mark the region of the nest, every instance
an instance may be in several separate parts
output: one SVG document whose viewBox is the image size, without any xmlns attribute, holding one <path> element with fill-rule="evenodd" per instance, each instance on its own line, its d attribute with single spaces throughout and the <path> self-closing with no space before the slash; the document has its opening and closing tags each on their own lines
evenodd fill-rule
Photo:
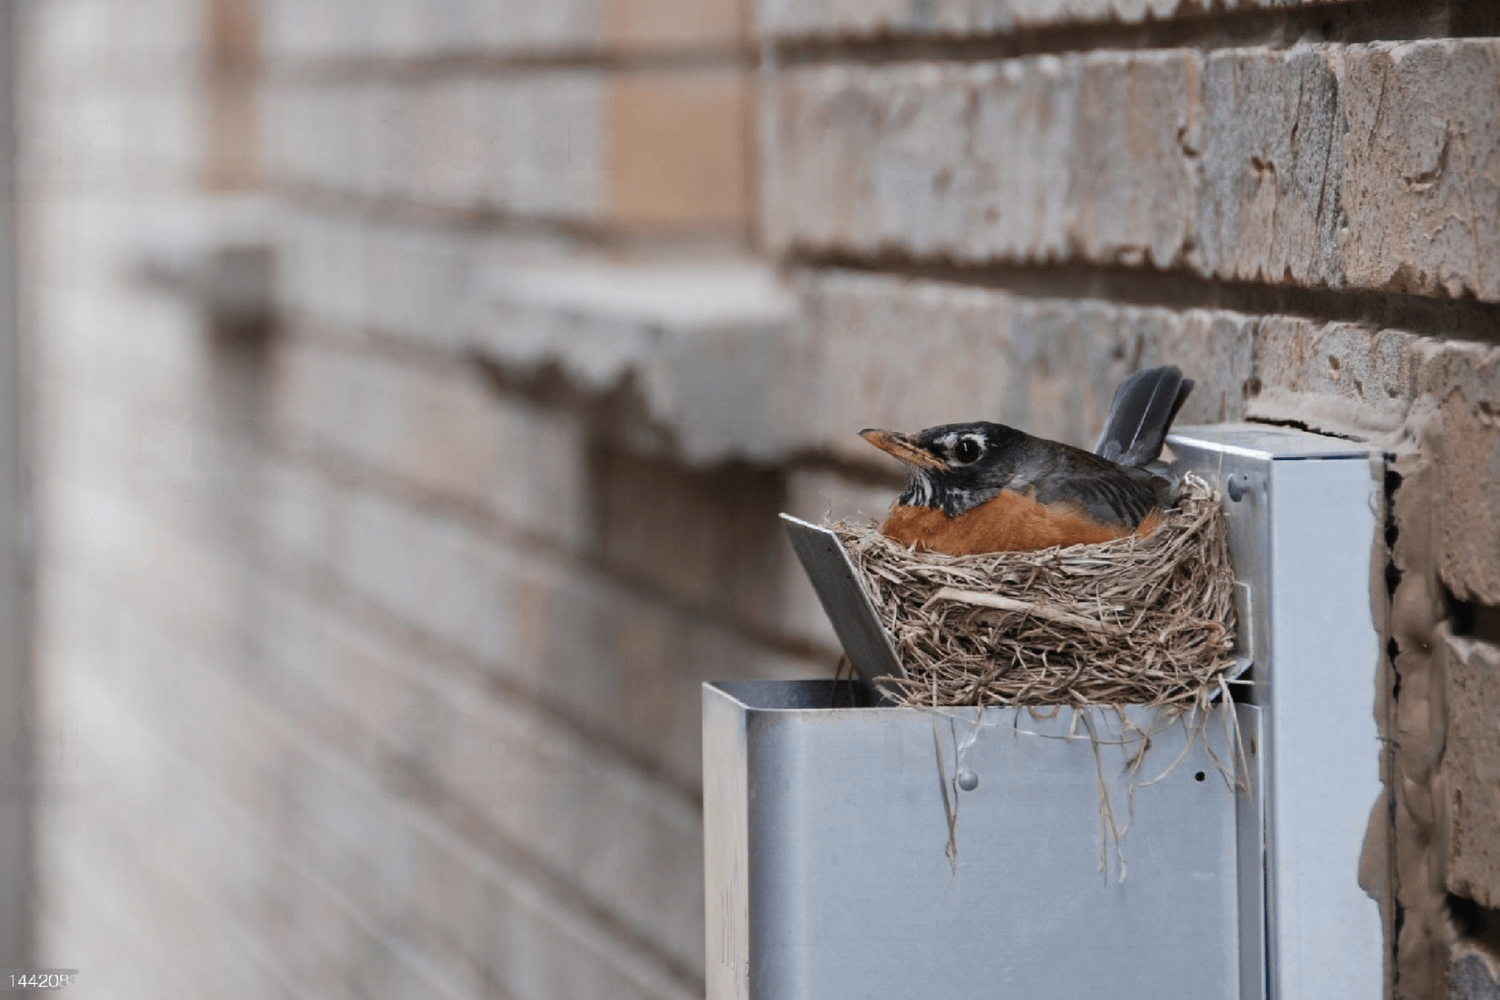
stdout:
<svg viewBox="0 0 1500 1000">
<path fill-rule="evenodd" d="M 1233 664 L 1233 577 L 1227 549 L 1227 529 L 1217 495 L 1200 476 L 1186 475 L 1175 510 L 1148 536 L 1037 551 L 958 556 L 908 550 L 869 525 L 832 524 L 865 580 L 908 676 L 879 681 L 900 705 L 934 707 L 1005 705 L 1140 705 L 1206 709 Z"/>
</svg>

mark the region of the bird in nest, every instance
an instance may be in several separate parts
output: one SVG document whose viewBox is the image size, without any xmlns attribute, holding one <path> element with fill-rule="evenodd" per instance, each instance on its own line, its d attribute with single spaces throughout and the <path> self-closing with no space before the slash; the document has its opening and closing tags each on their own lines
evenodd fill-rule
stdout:
<svg viewBox="0 0 1500 1000">
<path fill-rule="evenodd" d="M 865 440 L 903 462 L 909 474 L 908 485 L 895 501 L 880 531 L 889 538 L 914 549 L 956 555 L 1028 550 L 1106 541 L 1152 531 L 1172 504 L 1177 484 L 1169 469 L 1157 461 L 1174 418 L 1195 384 L 1173 365 L 1132 373 L 1118 387 L 1103 431 L 1093 453 L 1062 443 L 1038 438 L 1003 424 L 984 422 L 939 425 L 911 435 L 873 428 L 859 432 Z"/>
</svg>

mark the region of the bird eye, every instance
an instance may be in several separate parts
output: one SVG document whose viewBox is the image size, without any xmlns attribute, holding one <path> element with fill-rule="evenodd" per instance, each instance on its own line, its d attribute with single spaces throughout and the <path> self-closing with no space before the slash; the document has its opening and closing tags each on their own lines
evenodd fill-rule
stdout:
<svg viewBox="0 0 1500 1000">
<path fill-rule="evenodd" d="M 982 448 L 978 440 L 972 437 L 967 437 L 958 441 L 954 448 L 954 456 L 958 461 L 966 464 L 971 463 L 979 458 L 982 452 Z"/>
</svg>

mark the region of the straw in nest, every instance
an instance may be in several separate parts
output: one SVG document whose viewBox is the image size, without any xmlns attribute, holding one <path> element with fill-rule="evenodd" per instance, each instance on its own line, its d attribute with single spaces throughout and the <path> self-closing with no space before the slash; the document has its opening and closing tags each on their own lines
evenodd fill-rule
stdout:
<svg viewBox="0 0 1500 1000">
<path fill-rule="evenodd" d="M 897 703 L 916 707 L 1086 705 L 1142 704 L 1176 709 L 1207 708 L 1233 663 L 1233 582 L 1224 517 L 1216 494 L 1202 478 L 1190 473 L 1183 481 L 1178 504 L 1162 525 L 1144 537 L 1036 551 L 957 556 L 912 551 L 884 537 L 873 525 L 832 524 L 864 579 L 909 677 L 880 679 Z"/>
</svg>

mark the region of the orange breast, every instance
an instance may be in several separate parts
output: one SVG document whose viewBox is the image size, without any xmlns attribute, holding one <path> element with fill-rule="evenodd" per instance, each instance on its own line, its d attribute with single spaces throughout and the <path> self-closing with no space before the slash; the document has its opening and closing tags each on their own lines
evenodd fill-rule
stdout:
<svg viewBox="0 0 1500 1000">
<path fill-rule="evenodd" d="M 1003 551 L 1022 551 L 1107 541 L 1127 536 L 1132 530 L 1099 523 L 1064 505 L 1047 506 L 1013 492 L 1002 492 L 995 497 L 951 519 L 940 510 L 913 506 L 895 506 L 880 529 L 888 537 L 919 550 L 958 555 Z M 1154 511 L 1135 529 L 1137 534 L 1148 534 L 1161 520 Z"/>
</svg>

